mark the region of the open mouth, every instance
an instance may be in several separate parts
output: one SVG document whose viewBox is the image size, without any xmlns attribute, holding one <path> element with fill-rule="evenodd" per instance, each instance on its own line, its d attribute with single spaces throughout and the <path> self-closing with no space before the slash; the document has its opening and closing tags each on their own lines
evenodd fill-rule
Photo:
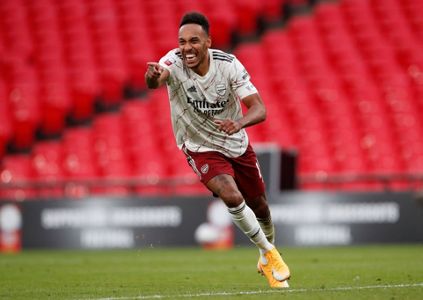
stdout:
<svg viewBox="0 0 423 300">
<path fill-rule="evenodd" d="M 186 63 L 190 64 L 191 63 L 195 62 L 197 57 L 195 54 L 189 53 L 191 54 L 186 54 L 185 57 Z"/>
</svg>

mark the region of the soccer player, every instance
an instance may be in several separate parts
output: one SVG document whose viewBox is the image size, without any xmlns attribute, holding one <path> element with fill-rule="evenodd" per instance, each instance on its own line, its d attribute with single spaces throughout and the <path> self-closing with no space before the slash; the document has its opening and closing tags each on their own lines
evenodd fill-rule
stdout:
<svg viewBox="0 0 423 300">
<path fill-rule="evenodd" d="M 188 162 L 203 184 L 216 196 L 220 197 L 227 206 L 234 223 L 240 228 L 258 248 L 260 255 L 257 267 L 259 272 L 266 276 L 270 286 L 276 288 L 287 287 L 290 271 L 274 245 L 274 228 L 265 194 L 265 188 L 255 153 L 250 145 L 248 137 L 244 128 L 264 121 L 266 117 L 266 109 L 257 90 L 250 80 L 250 76 L 242 64 L 235 56 L 216 49 L 211 49 L 211 39 L 208 20 L 203 14 L 192 12 L 184 15 L 181 20 L 178 37 L 179 47 L 170 51 L 158 62 L 148 62 L 145 77 L 147 85 L 151 90 L 167 84 L 170 103 L 173 129 L 178 147 L 185 153 Z M 247 110 L 244 116 L 241 109 L 241 102 L 245 105 Z"/>
</svg>

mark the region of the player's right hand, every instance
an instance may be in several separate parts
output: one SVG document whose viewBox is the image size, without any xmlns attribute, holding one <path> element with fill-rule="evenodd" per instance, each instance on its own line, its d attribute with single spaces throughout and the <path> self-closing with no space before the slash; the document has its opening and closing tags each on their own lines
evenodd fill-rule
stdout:
<svg viewBox="0 0 423 300">
<path fill-rule="evenodd" d="M 147 71 L 146 76 L 151 79 L 158 79 L 161 75 L 164 69 L 162 66 L 161 66 L 156 62 L 147 62 Z"/>
</svg>

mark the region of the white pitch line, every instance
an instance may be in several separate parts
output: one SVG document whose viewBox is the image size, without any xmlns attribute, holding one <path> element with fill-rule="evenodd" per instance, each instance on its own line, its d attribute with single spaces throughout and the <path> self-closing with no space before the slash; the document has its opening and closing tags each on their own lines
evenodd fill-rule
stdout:
<svg viewBox="0 0 423 300">
<path fill-rule="evenodd" d="M 270 294 L 283 293 L 296 293 L 319 292 L 353 291 L 354 290 L 377 289 L 391 289 L 402 288 L 419 287 L 423 287 L 423 282 L 419 283 L 409 284 L 379 285 L 359 286 L 349 286 L 329 288 L 312 288 L 308 289 L 304 288 L 290 289 L 292 288 L 284 289 L 260 290 L 252 291 L 230 292 L 214 292 L 204 293 L 190 294 L 186 294 L 158 295 L 160 294 L 152 295 L 144 295 L 129 297 L 118 297 L 96 298 L 91 298 L 88 300 L 142 300 L 155 299 L 178 298 L 186 298 L 209 297 L 216 297 L 248 295 Z"/>
</svg>

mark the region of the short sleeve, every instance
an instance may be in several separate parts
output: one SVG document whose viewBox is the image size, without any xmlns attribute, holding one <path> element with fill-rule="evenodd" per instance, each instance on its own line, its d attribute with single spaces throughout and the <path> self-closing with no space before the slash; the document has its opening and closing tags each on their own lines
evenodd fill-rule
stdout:
<svg viewBox="0 0 423 300">
<path fill-rule="evenodd" d="M 230 74 L 230 78 L 232 87 L 237 97 L 241 99 L 258 92 L 256 88 L 250 80 L 250 75 L 240 61 L 236 57 L 232 64 Z"/>
<path fill-rule="evenodd" d="M 170 72 L 172 72 L 172 70 L 171 66 L 176 63 L 176 61 L 172 52 L 169 52 L 159 60 L 159 65 L 166 69 Z"/>
</svg>

